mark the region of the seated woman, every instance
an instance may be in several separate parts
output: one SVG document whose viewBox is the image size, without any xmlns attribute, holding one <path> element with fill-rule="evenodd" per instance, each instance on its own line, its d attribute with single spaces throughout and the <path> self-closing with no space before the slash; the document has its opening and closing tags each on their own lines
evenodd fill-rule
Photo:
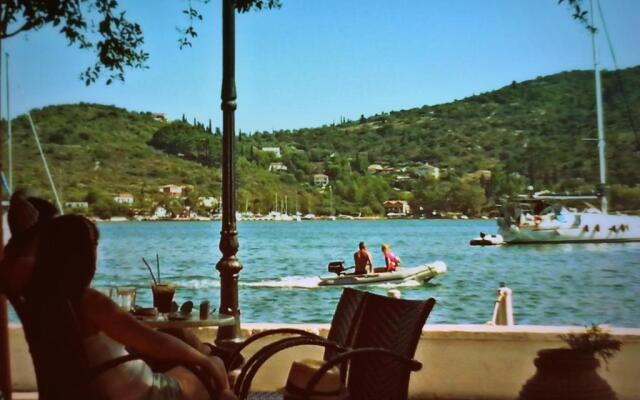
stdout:
<svg viewBox="0 0 640 400">
<path fill-rule="evenodd" d="M 175 337 L 153 330 L 122 310 L 105 295 L 89 287 L 96 270 L 96 254 L 98 239 L 98 230 L 92 222 L 80 215 L 65 215 L 51 220 L 43 228 L 39 236 L 33 275 L 25 290 L 26 296 L 43 301 L 41 287 L 54 285 L 68 298 L 80 323 L 81 334 L 84 338 L 84 345 L 90 364 L 97 366 L 111 359 L 127 354 L 126 347 L 143 356 L 149 356 L 161 361 L 168 361 L 199 366 L 210 378 L 220 399 L 237 399 L 229 387 L 224 365 L 219 358 L 205 355 Z M 146 363 L 139 360 L 121 364 L 100 375 L 97 383 L 107 399 L 162 399 L 199 400 L 209 399 L 204 386 L 195 375 L 184 367 L 175 367 L 162 374 L 154 373 Z"/>
<path fill-rule="evenodd" d="M 383 244 L 381 248 L 385 262 L 386 268 L 385 272 L 393 272 L 399 267 L 400 263 L 400 258 L 395 255 L 391 250 L 391 247 L 387 244 Z"/>
</svg>

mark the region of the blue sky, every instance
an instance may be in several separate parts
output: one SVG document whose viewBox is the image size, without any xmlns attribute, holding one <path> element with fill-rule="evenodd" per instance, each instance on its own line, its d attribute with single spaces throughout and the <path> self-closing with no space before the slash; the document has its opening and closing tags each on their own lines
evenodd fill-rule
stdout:
<svg viewBox="0 0 640 400">
<path fill-rule="evenodd" d="M 566 70 L 591 69 L 591 46 L 587 31 L 571 18 L 570 10 L 553 0 L 357 0 L 283 0 L 281 10 L 246 13 L 237 17 L 236 38 L 238 109 L 236 113 L 236 127 L 246 132 L 318 126 L 339 121 L 341 117 L 352 119 L 381 112 L 442 103 L 498 88 L 508 84 Z M 79 79 L 79 73 L 93 62 L 92 53 L 67 46 L 62 36 L 50 27 L 3 41 L 3 50 L 10 52 L 11 108 L 14 115 L 36 107 L 81 101 L 115 105 L 137 111 L 165 112 L 171 120 L 186 117 L 220 126 L 221 40 L 220 0 L 198 5 L 205 19 L 196 26 L 199 36 L 189 49 L 179 50 L 177 27 L 187 23 L 181 13 L 187 2 L 178 0 L 137 1 L 121 0 L 121 8 L 142 25 L 150 58 L 147 70 L 127 70 L 126 81 L 108 86 L 101 82 L 87 87 Z M 640 0 L 600 0 L 619 65 L 623 68 L 640 64 Z M 601 65 L 608 69 L 614 68 L 603 36 L 599 35 Z"/>
</svg>

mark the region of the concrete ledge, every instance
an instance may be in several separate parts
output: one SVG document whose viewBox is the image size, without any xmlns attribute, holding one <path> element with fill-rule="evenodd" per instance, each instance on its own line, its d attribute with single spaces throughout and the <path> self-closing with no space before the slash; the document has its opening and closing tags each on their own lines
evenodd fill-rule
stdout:
<svg viewBox="0 0 640 400">
<path fill-rule="evenodd" d="M 410 393 L 412 399 L 464 399 L 507 400 L 516 399 L 521 387 L 535 372 L 533 361 L 538 351 L 545 348 L 566 347 L 558 335 L 583 331 L 585 327 L 567 326 L 533 326 L 519 325 L 510 327 L 485 325 L 426 325 L 418 346 L 415 358 L 423 364 L 423 369 L 411 376 Z M 623 342 L 622 349 L 607 365 L 599 369 L 599 374 L 608 381 L 617 394 L 619 400 L 640 400 L 640 329 L 609 327 L 610 333 Z M 322 357 L 323 348 L 303 346 L 281 353 L 267 364 L 255 378 L 253 389 L 263 391 L 273 390 L 284 385 L 290 364 L 294 359 Z M 36 391 L 35 378 L 27 345 L 20 325 L 11 324 L 10 329 L 10 342 L 14 391 Z M 287 327 L 299 328 L 326 336 L 329 324 L 286 324 L 248 323 L 243 325 L 242 333 L 246 336 L 269 329 Z M 210 342 L 215 338 L 216 328 L 201 328 L 194 331 L 202 340 Z M 247 347 L 246 355 L 250 356 L 259 348 L 265 345 L 265 340 Z"/>
</svg>

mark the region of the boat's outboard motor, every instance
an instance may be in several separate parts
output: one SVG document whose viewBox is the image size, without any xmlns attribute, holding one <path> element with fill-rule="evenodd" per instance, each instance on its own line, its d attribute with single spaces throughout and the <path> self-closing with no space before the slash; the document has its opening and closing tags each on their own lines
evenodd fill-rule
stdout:
<svg viewBox="0 0 640 400">
<path fill-rule="evenodd" d="M 344 260 L 335 260 L 337 261 L 333 261 L 329 262 L 328 267 L 328 272 L 331 272 L 336 274 L 339 276 L 345 269 L 344 264 Z"/>
</svg>

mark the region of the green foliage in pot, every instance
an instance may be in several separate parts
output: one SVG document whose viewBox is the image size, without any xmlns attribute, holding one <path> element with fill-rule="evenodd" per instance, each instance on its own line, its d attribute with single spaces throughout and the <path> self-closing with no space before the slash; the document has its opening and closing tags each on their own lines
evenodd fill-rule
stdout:
<svg viewBox="0 0 640 400">
<path fill-rule="evenodd" d="M 572 333 L 560 336 L 562 340 L 568 344 L 571 349 L 590 353 L 594 354 L 603 360 L 607 365 L 609 360 L 621 347 L 621 341 L 613 338 L 611 334 L 604 329 L 594 324 L 581 333 Z"/>
</svg>

